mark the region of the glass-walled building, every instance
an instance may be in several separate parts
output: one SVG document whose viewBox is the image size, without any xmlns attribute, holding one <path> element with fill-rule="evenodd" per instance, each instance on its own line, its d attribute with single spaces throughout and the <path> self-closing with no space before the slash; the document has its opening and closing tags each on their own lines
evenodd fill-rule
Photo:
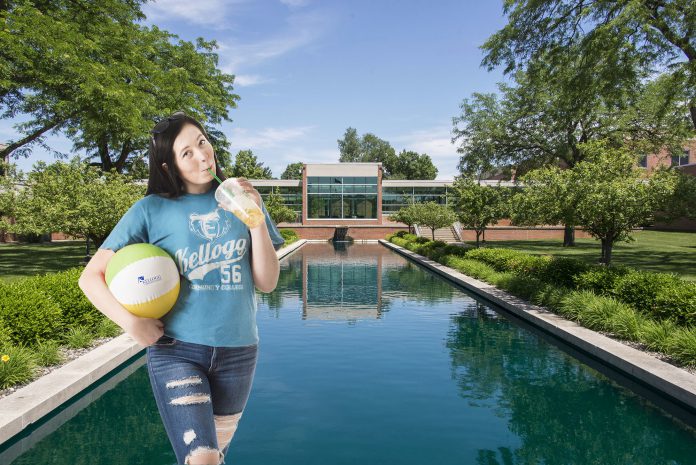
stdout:
<svg viewBox="0 0 696 465">
<path fill-rule="evenodd" d="M 329 164 L 304 164 L 302 180 L 252 180 L 253 185 L 266 201 L 272 190 L 281 195 L 284 204 L 297 213 L 297 220 L 292 226 L 303 238 L 326 239 L 332 237 L 337 227 L 348 227 L 350 236 L 357 239 L 368 239 L 383 238 L 386 234 L 407 228 L 403 224 L 391 222 L 389 216 L 412 201 L 417 203 L 432 201 L 446 206 L 451 200 L 452 181 L 442 180 L 383 180 L 382 163 L 333 163 Z M 497 185 L 498 181 L 480 181 Z"/>
<path fill-rule="evenodd" d="M 307 181 L 307 219 L 377 219 L 378 176 L 308 176 Z"/>
</svg>

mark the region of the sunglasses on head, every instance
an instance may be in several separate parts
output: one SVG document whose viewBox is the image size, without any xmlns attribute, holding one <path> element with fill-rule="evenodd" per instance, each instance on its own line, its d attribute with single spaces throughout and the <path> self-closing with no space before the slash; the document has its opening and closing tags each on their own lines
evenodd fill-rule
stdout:
<svg viewBox="0 0 696 465">
<path fill-rule="evenodd" d="M 171 122 L 178 120 L 186 116 L 183 111 L 179 111 L 174 113 L 170 116 L 158 122 L 150 132 L 153 136 L 154 140 L 154 135 L 162 133 L 167 130 Z"/>
</svg>

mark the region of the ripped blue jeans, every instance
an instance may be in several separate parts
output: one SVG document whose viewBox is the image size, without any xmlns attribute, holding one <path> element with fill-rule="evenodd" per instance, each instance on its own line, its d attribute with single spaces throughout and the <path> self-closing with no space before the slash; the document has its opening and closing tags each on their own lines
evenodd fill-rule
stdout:
<svg viewBox="0 0 696 465">
<path fill-rule="evenodd" d="M 257 345 L 241 347 L 214 347 L 181 341 L 163 335 L 157 342 L 147 348 L 147 365 L 154 396 L 169 439 L 176 455 L 178 464 L 187 465 L 191 457 L 218 452 L 218 463 L 224 463 L 224 459 L 248 399 L 253 381 L 257 359 Z"/>
</svg>

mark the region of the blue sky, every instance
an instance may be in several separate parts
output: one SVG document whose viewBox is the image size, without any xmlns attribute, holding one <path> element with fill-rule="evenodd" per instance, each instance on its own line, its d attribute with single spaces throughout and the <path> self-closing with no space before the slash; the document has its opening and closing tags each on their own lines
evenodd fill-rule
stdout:
<svg viewBox="0 0 696 465">
<path fill-rule="evenodd" d="M 457 174 L 458 153 L 451 141 L 452 117 L 459 115 L 459 103 L 474 92 L 495 92 L 497 82 L 504 79 L 501 70 L 489 72 L 479 66 L 483 55 L 478 47 L 505 23 L 501 0 L 431 1 L 209 0 L 160 0 L 143 6 L 147 24 L 154 24 L 188 41 L 199 37 L 218 40 L 219 65 L 225 71 L 236 75 L 235 91 L 241 98 L 236 109 L 230 111 L 232 122 L 224 122 L 221 127 L 231 141 L 233 154 L 242 149 L 250 149 L 278 177 L 289 163 L 300 161 L 310 163 L 339 161 L 337 141 L 349 126 L 356 128 L 359 134 L 370 132 L 390 142 L 397 152 L 406 149 L 429 154 L 439 171 L 437 179 L 450 179 Z M 36 160 L 54 160 L 42 148 L 36 148 L 31 158 L 15 160 L 21 170 L 28 171 Z M 11 120 L 0 121 L 0 141 L 16 138 Z M 70 152 L 71 143 L 63 137 L 51 136 L 46 141 L 59 151 Z"/>
</svg>

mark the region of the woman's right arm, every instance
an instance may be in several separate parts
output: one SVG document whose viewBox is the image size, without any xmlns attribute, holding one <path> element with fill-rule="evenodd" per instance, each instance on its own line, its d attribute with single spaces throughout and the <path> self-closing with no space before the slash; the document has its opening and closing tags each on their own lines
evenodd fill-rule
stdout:
<svg viewBox="0 0 696 465">
<path fill-rule="evenodd" d="M 163 323 L 157 319 L 139 317 L 132 314 L 118 302 L 106 285 L 105 276 L 106 266 L 115 252 L 107 249 L 98 249 L 85 268 L 77 283 L 88 299 L 96 308 L 130 335 L 143 347 L 149 346 L 155 342 L 163 335 Z"/>
</svg>

